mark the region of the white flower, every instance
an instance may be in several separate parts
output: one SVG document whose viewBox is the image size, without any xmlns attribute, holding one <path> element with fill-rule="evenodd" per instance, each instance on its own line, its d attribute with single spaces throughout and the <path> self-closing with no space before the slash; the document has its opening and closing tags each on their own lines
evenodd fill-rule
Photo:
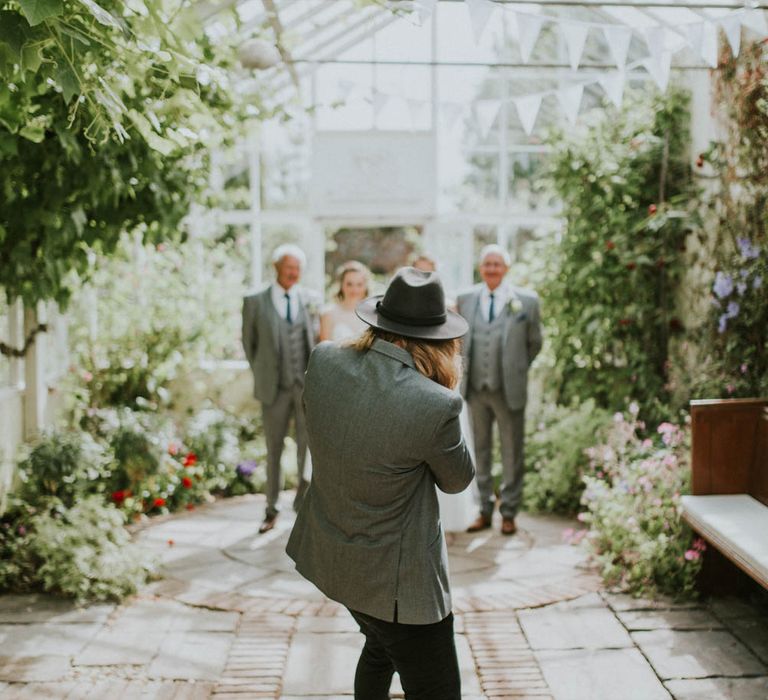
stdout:
<svg viewBox="0 0 768 700">
<path fill-rule="evenodd" d="M 517 296 L 513 296 L 508 303 L 508 307 L 511 313 L 515 315 L 519 313 L 523 310 L 523 305 L 521 301 Z"/>
</svg>

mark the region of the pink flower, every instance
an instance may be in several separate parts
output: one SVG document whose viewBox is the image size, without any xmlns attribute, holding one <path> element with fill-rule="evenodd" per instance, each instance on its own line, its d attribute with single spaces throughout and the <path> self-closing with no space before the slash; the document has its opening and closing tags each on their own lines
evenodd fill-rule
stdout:
<svg viewBox="0 0 768 700">
<path fill-rule="evenodd" d="M 740 367 L 740 370 L 742 374 L 745 374 L 746 373 L 748 369 L 748 365 L 746 363 L 742 363 Z"/>
<path fill-rule="evenodd" d="M 583 512 L 581 512 L 576 515 L 578 521 L 582 522 L 586 522 L 587 518 L 587 514 Z"/>
<path fill-rule="evenodd" d="M 89 382 L 93 380 L 93 374 L 90 372 L 86 370 L 87 371 L 83 371 L 82 376 L 83 380 L 87 382 Z"/>
<path fill-rule="evenodd" d="M 729 384 L 726 386 L 726 390 L 729 395 L 734 393 L 735 389 L 735 387 L 733 384 Z"/>
<path fill-rule="evenodd" d="M 693 543 L 692 548 L 699 552 L 702 552 L 706 550 L 706 544 L 704 540 L 700 538 L 696 538 Z"/>
<path fill-rule="evenodd" d="M 685 552 L 684 556 L 685 560 L 690 561 L 695 561 L 699 559 L 700 555 L 699 551 L 692 549 L 690 549 Z"/>
</svg>

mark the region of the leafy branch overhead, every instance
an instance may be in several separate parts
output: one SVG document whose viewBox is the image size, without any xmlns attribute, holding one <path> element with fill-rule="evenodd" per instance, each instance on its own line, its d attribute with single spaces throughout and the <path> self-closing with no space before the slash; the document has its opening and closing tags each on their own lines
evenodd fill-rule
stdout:
<svg viewBox="0 0 768 700">
<path fill-rule="evenodd" d="M 45 298 L 67 303 L 74 275 L 88 272 L 89 248 L 110 254 L 123 231 L 139 228 L 151 240 L 175 235 L 193 197 L 205 186 L 204 172 L 208 149 L 234 134 L 234 129 L 248 117 L 264 112 L 259 96 L 249 95 L 247 106 L 232 87 L 238 19 L 233 12 L 218 17 L 224 36 L 213 41 L 196 15 L 195 4 L 184 0 L 40 0 L 0 0 L 0 284 L 8 297 L 21 296 L 28 305 Z"/>
</svg>

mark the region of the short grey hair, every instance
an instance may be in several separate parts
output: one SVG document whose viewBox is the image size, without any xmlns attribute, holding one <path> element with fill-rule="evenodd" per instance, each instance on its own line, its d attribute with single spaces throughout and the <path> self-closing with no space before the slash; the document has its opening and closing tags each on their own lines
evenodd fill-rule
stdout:
<svg viewBox="0 0 768 700">
<path fill-rule="evenodd" d="M 489 255 L 497 255 L 501 257 L 507 267 L 511 267 L 511 257 L 508 251 L 499 245 L 497 244 L 489 244 L 482 248 L 479 257 L 480 266 Z"/>
<path fill-rule="evenodd" d="M 285 257 L 289 256 L 297 259 L 299 262 L 302 269 L 306 266 L 306 256 L 304 252 L 301 248 L 294 244 L 287 243 L 278 246 L 274 251 L 272 255 L 272 263 L 277 264 Z"/>
</svg>

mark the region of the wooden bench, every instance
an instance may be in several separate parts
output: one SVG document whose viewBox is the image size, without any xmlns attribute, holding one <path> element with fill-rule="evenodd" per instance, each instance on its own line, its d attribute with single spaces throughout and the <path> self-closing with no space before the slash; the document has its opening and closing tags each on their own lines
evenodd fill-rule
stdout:
<svg viewBox="0 0 768 700">
<path fill-rule="evenodd" d="M 768 588 L 768 400 L 734 399 L 691 401 L 692 437 L 692 474 L 691 495 L 682 497 L 683 517 L 710 545 L 718 550 L 763 587 Z M 705 554 L 705 567 L 712 557 Z"/>
</svg>

